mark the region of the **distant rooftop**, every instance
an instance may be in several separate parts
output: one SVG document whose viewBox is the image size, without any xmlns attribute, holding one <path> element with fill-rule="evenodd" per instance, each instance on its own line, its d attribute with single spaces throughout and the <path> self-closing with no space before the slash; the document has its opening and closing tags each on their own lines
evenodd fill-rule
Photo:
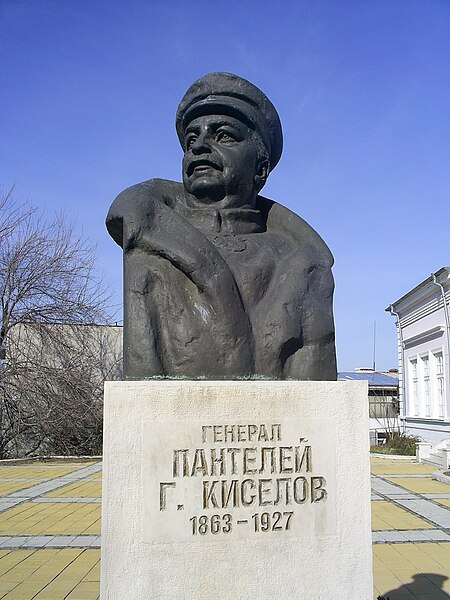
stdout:
<svg viewBox="0 0 450 600">
<path fill-rule="evenodd" d="M 394 376 L 387 375 L 383 373 L 373 372 L 375 371 L 369 371 L 365 372 L 342 372 L 338 373 L 338 381 L 368 381 L 370 386 L 385 387 L 398 387 L 398 378 Z"/>
</svg>

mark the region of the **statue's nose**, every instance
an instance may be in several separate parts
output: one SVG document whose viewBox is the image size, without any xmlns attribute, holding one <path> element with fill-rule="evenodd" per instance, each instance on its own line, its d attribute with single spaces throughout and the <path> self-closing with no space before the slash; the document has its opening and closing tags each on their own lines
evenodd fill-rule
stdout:
<svg viewBox="0 0 450 600">
<path fill-rule="evenodd" d="M 210 141 L 210 137 L 206 134 L 200 134 L 194 142 L 191 147 L 192 152 L 197 155 L 202 154 L 206 152 L 211 152 Z"/>
</svg>

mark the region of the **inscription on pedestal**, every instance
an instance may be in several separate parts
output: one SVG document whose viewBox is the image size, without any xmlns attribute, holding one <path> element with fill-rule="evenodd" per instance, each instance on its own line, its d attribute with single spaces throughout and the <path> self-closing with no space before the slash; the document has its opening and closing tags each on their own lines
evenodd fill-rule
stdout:
<svg viewBox="0 0 450 600">
<path fill-rule="evenodd" d="M 196 542 L 274 536 L 293 537 L 331 535 L 335 532 L 335 458 L 333 454 L 335 431 L 333 423 L 326 419 L 301 419 L 285 421 L 227 423 L 184 422 L 144 422 L 142 431 L 143 439 L 144 522 L 143 541 L 147 543 L 160 542 Z"/>
</svg>

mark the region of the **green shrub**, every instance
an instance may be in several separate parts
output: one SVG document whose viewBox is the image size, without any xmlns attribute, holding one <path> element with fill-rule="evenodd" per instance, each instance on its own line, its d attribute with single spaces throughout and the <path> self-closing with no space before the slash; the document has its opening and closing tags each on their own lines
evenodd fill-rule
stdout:
<svg viewBox="0 0 450 600">
<path fill-rule="evenodd" d="M 393 454 L 409 456 L 414 456 L 416 453 L 416 444 L 421 439 L 417 437 L 397 432 L 390 434 L 385 444 L 381 446 L 372 446 L 370 452 L 386 454 Z"/>
</svg>

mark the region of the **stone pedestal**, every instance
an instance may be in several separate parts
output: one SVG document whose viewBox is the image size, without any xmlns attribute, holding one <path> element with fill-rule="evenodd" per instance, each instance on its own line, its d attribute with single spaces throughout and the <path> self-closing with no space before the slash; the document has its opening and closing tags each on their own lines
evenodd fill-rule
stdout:
<svg viewBox="0 0 450 600">
<path fill-rule="evenodd" d="M 372 598 L 372 578 L 367 386 L 365 382 L 280 382 L 145 381 L 106 383 L 105 393 L 101 600 L 368 600 Z"/>
</svg>

